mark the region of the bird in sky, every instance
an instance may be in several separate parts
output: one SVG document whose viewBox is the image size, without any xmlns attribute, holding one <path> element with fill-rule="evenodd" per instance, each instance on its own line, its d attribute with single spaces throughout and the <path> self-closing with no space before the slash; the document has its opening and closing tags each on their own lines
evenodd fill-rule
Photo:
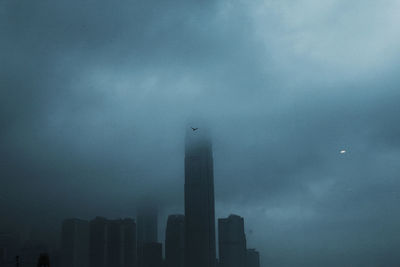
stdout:
<svg viewBox="0 0 400 267">
<path fill-rule="evenodd" d="M 343 150 L 340 151 L 340 154 L 345 154 L 347 151 L 343 149 Z"/>
<path fill-rule="evenodd" d="M 192 127 L 190 128 L 194 131 L 198 130 L 198 128 L 194 128 Z"/>
</svg>

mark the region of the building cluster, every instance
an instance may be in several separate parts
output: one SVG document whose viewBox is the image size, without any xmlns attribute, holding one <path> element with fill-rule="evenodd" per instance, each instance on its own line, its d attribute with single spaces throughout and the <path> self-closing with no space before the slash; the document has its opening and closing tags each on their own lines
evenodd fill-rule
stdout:
<svg viewBox="0 0 400 267">
<path fill-rule="evenodd" d="M 247 249 L 244 225 L 244 219 L 237 215 L 231 215 L 227 218 L 218 219 L 218 251 L 219 257 L 217 257 L 217 246 L 215 220 L 214 189 L 214 177 L 212 147 L 210 139 L 204 131 L 194 130 L 187 135 L 185 147 L 185 195 L 184 199 L 185 209 L 185 215 L 169 215 L 165 232 L 164 255 L 162 244 L 158 239 L 158 221 L 157 206 L 148 203 L 140 206 L 137 212 L 136 220 L 129 218 L 112 220 L 101 217 L 97 217 L 90 221 L 78 219 L 67 219 L 63 221 L 61 235 L 61 248 L 56 261 L 52 266 L 63 267 L 260 267 L 260 260 L 259 253 L 254 249 Z"/>
</svg>

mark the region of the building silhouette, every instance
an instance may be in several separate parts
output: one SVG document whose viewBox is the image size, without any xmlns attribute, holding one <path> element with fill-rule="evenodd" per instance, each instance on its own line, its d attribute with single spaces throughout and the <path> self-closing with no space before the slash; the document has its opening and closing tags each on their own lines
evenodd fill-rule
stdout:
<svg viewBox="0 0 400 267">
<path fill-rule="evenodd" d="M 166 267 L 184 267 L 184 242 L 185 244 L 184 235 L 184 222 L 185 218 L 184 215 L 170 215 L 167 222 L 165 242 L 165 261 Z"/>
<path fill-rule="evenodd" d="M 62 267 L 89 267 L 89 222 L 85 220 L 75 219 L 65 219 L 62 224 L 61 245 L 61 261 Z"/>
<path fill-rule="evenodd" d="M 50 267 L 50 258 L 48 254 L 46 253 L 41 253 L 39 256 L 36 267 Z"/>
<path fill-rule="evenodd" d="M 108 219 L 101 217 L 97 217 L 90 222 L 89 251 L 90 267 L 137 267 L 136 240 L 136 225 L 133 219 L 106 220 Z"/>
<path fill-rule="evenodd" d="M 144 201 L 137 209 L 137 244 L 138 266 L 143 267 L 143 250 L 144 244 L 149 243 L 153 243 L 158 242 L 158 211 L 157 207 L 155 203 L 151 201 Z"/>
<path fill-rule="evenodd" d="M 112 220 L 108 221 L 107 232 L 107 267 L 136 267 L 136 225 L 133 219 L 119 219 L 117 220 Z"/>
<path fill-rule="evenodd" d="M 137 241 L 136 224 L 134 220 L 132 219 L 124 219 L 121 224 L 123 235 L 123 244 L 124 242 L 123 251 L 123 260 L 124 258 L 123 266 L 126 267 L 136 267 L 137 265 Z"/>
<path fill-rule="evenodd" d="M 216 263 L 215 228 L 214 189 L 213 158 L 211 141 L 203 129 L 192 130 L 186 135 L 185 154 L 185 249 L 185 267 L 214 267 Z"/>
<path fill-rule="evenodd" d="M 0 232 L 0 266 L 5 266 L 9 263 L 15 261 L 15 257 L 18 253 L 19 248 L 20 244 L 18 235 L 16 233 L 6 232 Z"/>
<path fill-rule="evenodd" d="M 259 252 L 254 249 L 247 249 L 246 256 L 246 267 L 260 267 L 260 259 Z"/>
<path fill-rule="evenodd" d="M 218 222 L 219 253 L 219 267 L 246 267 L 246 241 L 244 229 L 244 219 L 237 215 L 231 215 L 227 218 L 219 219 Z"/>
<path fill-rule="evenodd" d="M 106 218 L 102 217 L 97 217 L 90 221 L 89 249 L 89 259 L 90 267 L 106 267 L 107 259 L 107 224 L 108 222 Z"/>
<path fill-rule="evenodd" d="M 143 246 L 143 267 L 162 267 L 163 263 L 162 254 L 162 244 L 157 242 L 151 242 L 149 243 L 144 243 Z"/>
<path fill-rule="evenodd" d="M 48 253 L 49 250 L 47 245 L 44 244 L 40 241 L 33 240 L 29 240 L 25 242 L 20 251 L 19 260 L 20 263 L 21 261 L 21 266 L 28 267 L 36 267 L 38 262 L 38 257 L 43 253 Z"/>
</svg>

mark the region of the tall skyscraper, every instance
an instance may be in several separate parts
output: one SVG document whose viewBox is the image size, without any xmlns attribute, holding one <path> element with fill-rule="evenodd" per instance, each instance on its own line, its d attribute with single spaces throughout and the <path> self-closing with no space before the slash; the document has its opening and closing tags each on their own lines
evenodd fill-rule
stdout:
<svg viewBox="0 0 400 267">
<path fill-rule="evenodd" d="M 221 219 L 218 220 L 218 228 L 219 250 L 219 267 L 246 267 L 246 241 L 244 229 L 244 220 L 242 217 L 235 215 L 231 215 L 227 218 Z"/>
<path fill-rule="evenodd" d="M 75 219 L 65 219 L 62 224 L 61 247 L 61 263 L 63 267 L 89 267 L 89 222 L 85 220 Z"/>
<path fill-rule="evenodd" d="M 246 258 L 246 263 L 247 267 L 260 267 L 260 259 L 259 252 L 254 249 L 247 249 Z"/>
<path fill-rule="evenodd" d="M 157 207 L 155 203 L 147 202 L 140 205 L 137 210 L 137 235 L 138 245 L 140 244 L 154 242 L 158 242 L 158 212 Z"/>
<path fill-rule="evenodd" d="M 204 129 L 200 129 L 194 130 L 187 134 L 185 148 L 185 267 L 214 267 L 216 262 L 215 227 L 214 192 L 214 182 L 213 165 L 212 144 Z"/>
<path fill-rule="evenodd" d="M 165 257 L 166 267 L 184 267 L 184 242 L 185 244 L 184 235 L 184 222 L 185 218 L 184 215 L 170 215 L 167 222 L 165 242 Z"/>
</svg>

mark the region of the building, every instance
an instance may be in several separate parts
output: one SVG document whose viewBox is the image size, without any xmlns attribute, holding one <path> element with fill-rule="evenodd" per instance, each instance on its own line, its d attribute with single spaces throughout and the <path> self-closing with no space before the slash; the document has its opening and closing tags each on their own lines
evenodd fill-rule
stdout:
<svg viewBox="0 0 400 267">
<path fill-rule="evenodd" d="M 184 267 L 184 222 L 185 218 L 184 215 L 170 215 L 167 222 L 165 242 L 165 259 L 166 267 Z"/>
<path fill-rule="evenodd" d="M 15 263 L 15 257 L 18 253 L 19 243 L 19 238 L 17 234 L 9 232 L 0 232 L 0 266 L 6 266 L 11 263 Z"/>
<path fill-rule="evenodd" d="M 132 219 L 124 219 L 121 223 L 124 238 L 123 239 L 124 246 L 123 247 L 123 255 L 124 261 L 123 266 L 126 267 L 136 267 L 137 265 L 137 247 L 136 224 L 134 220 Z"/>
<path fill-rule="evenodd" d="M 75 219 L 65 219 L 62 224 L 61 245 L 61 261 L 62 267 L 89 267 L 89 222 L 85 220 Z"/>
<path fill-rule="evenodd" d="M 137 210 L 137 246 L 138 266 L 141 267 L 143 266 L 143 247 L 145 243 L 154 243 L 158 241 L 158 213 L 157 206 L 151 201 L 146 201 L 140 205 Z"/>
<path fill-rule="evenodd" d="M 107 229 L 108 219 L 101 217 L 97 217 L 90 221 L 89 242 L 89 267 L 106 267 L 107 261 Z"/>
<path fill-rule="evenodd" d="M 29 240 L 25 242 L 20 251 L 19 257 L 19 261 L 21 264 L 21 266 L 28 267 L 37 267 L 38 259 L 42 253 L 48 253 L 48 247 L 40 241 Z"/>
<path fill-rule="evenodd" d="M 246 267 L 246 241 L 244 229 L 244 219 L 237 215 L 231 215 L 227 218 L 219 219 L 218 222 L 218 228 L 219 250 L 219 267 Z"/>
<path fill-rule="evenodd" d="M 246 267 L 260 267 L 260 259 L 259 252 L 254 249 L 247 249 L 246 258 Z"/>
<path fill-rule="evenodd" d="M 185 148 L 185 191 L 185 267 L 214 267 L 216 262 L 215 229 L 214 192 L 213 157 L 212 152 L 212 144 L 204 129 L 196 129 L 187 134 Z"/>
<path fill-rule="evenodd" d="M 144 243 L 143 246 L 143 267 L 162 267 L 163 263 L 162 254 L 162 244 L 157 242 L 151 242 L 149 243 Z"/>
<path fill-rule="evenodd" d="M 108 220 L 101 217 L 97 217 L 90 222 L 90 244 L 89 248 L 90 262 L 90 267 L 104 266 L 105 267 L 137 267 L 136 240 L 136 225 L 133 219 L 126 219 Z"/>
<path fill-rule="evenodd" d="M 154 203 L 150 202 L 146 202 L 139 206 L 137 210 L 137 240 L 139 245 L 146 243 L 157 242 L 158 240 L 158 212 L 157 207 Z"/>
</svg>

